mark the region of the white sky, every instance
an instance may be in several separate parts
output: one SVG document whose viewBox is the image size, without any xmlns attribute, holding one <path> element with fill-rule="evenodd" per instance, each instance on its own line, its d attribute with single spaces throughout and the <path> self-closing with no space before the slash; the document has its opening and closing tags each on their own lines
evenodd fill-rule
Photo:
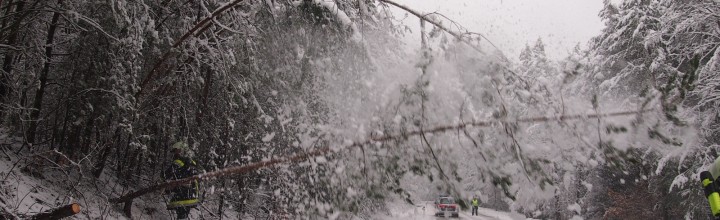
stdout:
<svg viewBox="0 0 720 220">
<path fill-rule="evenodd" d="M 395 0 L 400 3 L 422 12 L 438 12 L 461 24 L 470 31 L 483 34 L 502 50 L 509 57 L 517 59 L 521 50 L 527 42 L 531 47 L 540 36 L 546 45 L 546 51 L 549 57 L 555 59 L 563 59 L 578 42 L 584 48 L 590 38 L 599 34 L 604 25 L 598 15 L 603 6 L 602 0 Z M 411 26 L 414 30 L 409 43 L 413 45 L 419 43 L 417 31 L 419 27 L 419 21 L 412 16 L 404 20 L 407 25 Z M 396 13 L 398 18 L 404 17 L 404 13 L 398 10 Z"/>
</svg>

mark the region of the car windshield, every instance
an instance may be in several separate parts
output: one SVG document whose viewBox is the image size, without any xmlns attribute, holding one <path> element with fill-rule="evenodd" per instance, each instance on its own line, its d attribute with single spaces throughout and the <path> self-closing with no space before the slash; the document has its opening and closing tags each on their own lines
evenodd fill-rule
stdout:
<svg viewBox="0 0 720 220">
<path fill-rule="evenodd" d="M 453 198 L 446 197 L 448 198 L 440 198 L 440 204 L 453 204 L 455 203 Z"/>
</svg>

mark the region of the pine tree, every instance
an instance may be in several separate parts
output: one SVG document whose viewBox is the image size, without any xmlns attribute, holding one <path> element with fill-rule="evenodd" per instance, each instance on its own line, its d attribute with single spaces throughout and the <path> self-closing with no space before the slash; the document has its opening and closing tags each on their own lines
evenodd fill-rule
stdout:
<svg viewBox="0 0 720 220">
<path fill-rule="evenodd" d="M 606 25 L 600 36 L 593 38 L 591 42 L 591 49 L 597 56 L 600 68 L 589 76 L 598 80 L 598 85 L 605 90 L 619 94 L 637 94 L 644 89 L 651 88 L 659 88 L 659 84 L 663 79 L 663 74 L 656 70 L 654 64 L 656 59 L 663 56 L 664 45 L 656 45 L 652 47 L 646 47 L 645 39 L 660 30 L 660 17 L 667 6 L 655 0 L 624 0 L 619 7 L 615 7 L 610 1 L 604 1 L 605 6 L 600 15 Z M 635 85 L 630 87 L 624 85 Z"/>
</svg>

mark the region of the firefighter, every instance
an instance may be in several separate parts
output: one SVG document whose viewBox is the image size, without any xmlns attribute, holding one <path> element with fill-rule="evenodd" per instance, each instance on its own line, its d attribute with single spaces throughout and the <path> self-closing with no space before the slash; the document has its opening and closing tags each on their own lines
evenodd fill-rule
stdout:
<svg viewBox="0 0 720 220">
<path fill-rule="evenodd" d="M 720 177 L 720 161 L 720 157 L 716 157 L 715 161 L 711 166 L 708 171 L 704 171 L 700 173 L 700 179 L 705 193 L 704 194 L 708 201 L 712 215 L 714 219 L 720 219 L 720 181 Z M 713 155 L 717 154 L 713 151 Z"/>
<path fill-rule="evenodd" d="M 199 169 L 197 163 L 192 159 L 186 156 L 189 154 L 189 148 L 186 142 L 180 141 L 173 144 L 171 148 L 173 155 L 173 161 L 163 173 L 163 177 L 165 181 L 181 179 L 193 176 L 197 174 Z M 197 180 L 195 180 L 190 183 L 173 188 L 165 191 L 171 194 L 171 198 L 167 205 L 167 210 L 175 210 L 177 215 L 177 220 L 187 219 L 192 208 L 196 207 L 199 202 L 198 198 L 199 192 L 199 185 Z"/>
<path fill-rule="evenodd" d="M 477 198 L 473 198 L 471 202 L 472 206 L 472 216 L 474 216 L 478 215 L 478 210 L 479 202 Z"/>
</svg>

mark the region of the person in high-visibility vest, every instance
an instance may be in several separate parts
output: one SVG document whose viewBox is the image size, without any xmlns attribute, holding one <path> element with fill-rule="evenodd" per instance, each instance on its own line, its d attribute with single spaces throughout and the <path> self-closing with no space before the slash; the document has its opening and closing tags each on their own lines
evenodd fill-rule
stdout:
<svg viewBox="0 0 720 220">
<path fill-rule="evenodd" d="M 718 182 L 720 175 L 720 158 L 718 156 L 708 171 L 704 171 L 700 173 L 700 180 L 704 189 L 705 195 L 707 199 L 710 206 L 712 215 L 713 215 L 714 219 L 720 219 L 720 182 Z"/>
<path fill-rule="evenodd" d="M 167 169 L 163 173 L 163 178 L 167 181 L 181 179 L 193 176 L 198 174 L 198 164 L 192 159 L 186 156 L 190 150 L 188 146 L 184 141 L 179 141 L 172 145 L 173 161 Z M 172 196 L 167 205 L 167 210 L 175 210 L 177 215 L 177 220 L 188 219 L 191 209 L 197 206 L 199 202 L 198 198 L 199 192 L 199 182 L 196 180 L 186 185 L 184 185 L 168 190 Z"/>
<path fill-rule="evenodd" d="M 478 210 L 479 202 L 477 198 L 473 198 L 471 202 L 472 206 L 472 215 L 475 216 L 479 214 L 477 214 Z"/>
</svg>

